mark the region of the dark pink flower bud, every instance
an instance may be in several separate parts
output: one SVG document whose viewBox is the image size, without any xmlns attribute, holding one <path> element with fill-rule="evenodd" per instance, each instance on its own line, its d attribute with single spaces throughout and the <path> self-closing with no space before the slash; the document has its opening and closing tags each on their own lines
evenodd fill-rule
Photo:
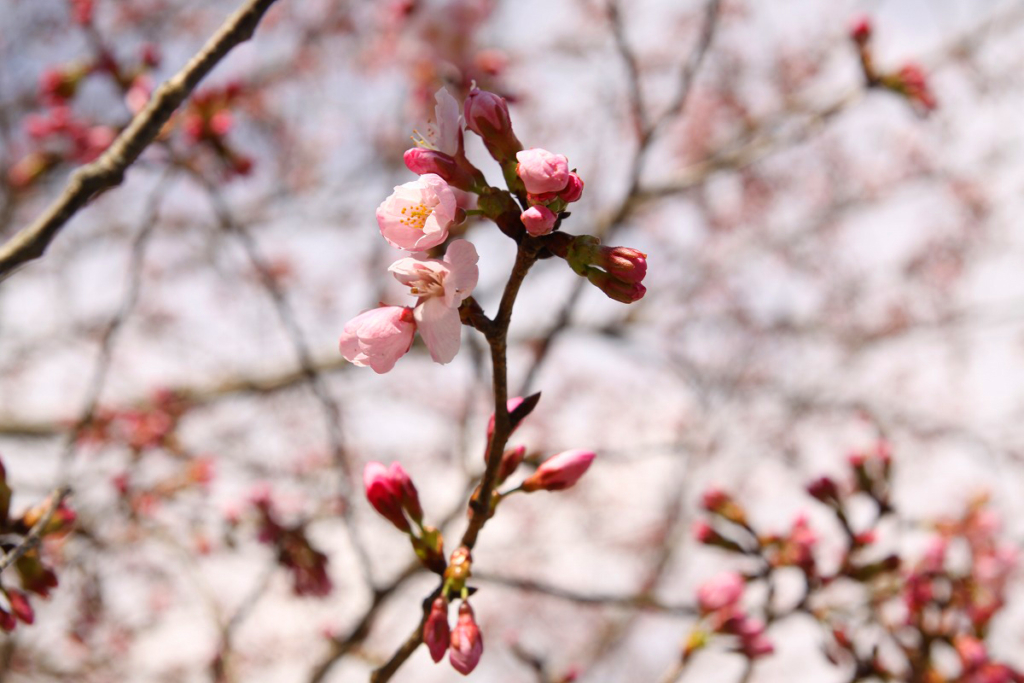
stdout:
<svg viewBox="0 0 1024 683">
<path fill-rule="evenodd" d="M 587 276 L 594 267 L 601 268 L 612 277 L 625 283 L 640 283 L 646 275 L 647 270 L 646 255 L 638 250 L 626 247 L 610 247 L 602 246 L 598 238 L 587 235 L 581 235 L 574 238 L 569 246 L 565 258 L 576 273 Z"/>
<path fill-rule="evenodd" d="M 706 545 L 718 547 L 727 550 L 737 552 L 742 552 L 743 548 L 737 543 L 725 537 L 705 521 L 698 521 L 693 524 L 692 530 L 694 537 L 698 542 Z"/>
<path fill-rule="evenodd" d="M 584 187 L 584 183 L 580 177 L 574 172 L 570 172 L 568 182 L 565 188 L 558 195 L 561 199 L 567 203 L 577 202 L 581 197 Z"/>
<path fill-rule="evenodd" d="M 493 93 L 473 88 L 464 102 L 464 116 L 467 128 L 481 137 L 492 156 L 500 163 L 513 159 L 523 147 L 513 132 L 507 104 L 505 99 Z"/>
<path fill-rule="evenodd" d="M 493 93 L 475 88 L 467 95 L 464 104 L 464 115 L 467 128 L 482 137 L 510 132 L 512 128 L 507 103 L 505 99 Z"/>
<path fill-rule="evenodd" d="M 697 592 L 698 603 L 702 611 L 707 613 L 734 607 L 739 601 L 742 596 L 746 584 L 743 576 L 736 572 L 726 572 L 702 584 Z"/>
<path fill-rule="evenodd" d="M 91 23 L 93 15 L 93 0 L 71 0 L 72 12 L 72 19 L 78 24 L 83 26 Z"/>
<path fill-rule="evenodd" d="M 477 665 L 483 652 L 483 642 L 482 635 L 475 621 L 472 609 L 466 601 L 460 605 L 457 624 L 451 632 L 450 644 L 451 648 L 449 658 L 452 665 L 460 674 L 467 675 L 473 671 Z"/>
<path fill-rule="evenodd" d="M 646 292 L 646 288 L 638 282 L 629 282 L 621 280 L 597 268 L 590 268 L 586 274 L 589 281 L 604 292 L 611 299 L 624 303 L 632 303 L 642 298 Z"/>
<path fill-rule="evenodd" d="M 536 472 L 524 481 L 522 487 L 524 491 L 530 492 L 538 490 L 556 491 L 566 489 L 574 485 L 587 470 L 595 457 L 595 452 L 580 449 L 563 452 L 550 458 L 541 465 Z"/>
<path fill-rule="evenodd" d="M 209 130 L 216 136 L 222 137 L 228 134 L 233 126 L 234 120 L 232 112 L 227 109 L 219 109 L 210 117 L 209 124 Z"/>
<path fill-rule="evenodd" d="M 389 468 L 388 473 L 395 486 L 400 493 L 401 503 L 402 508 L 418 523 L 422 524 L 423 512 L 418 497 L 418 493 L 416 488 L 408 474 L 398 462 L 393 462 Z"/>
<path fill-rule="evenodd" d="M 828 477 L 823 476 L 807 485 L 806 490 L 812 497 L 824 503 L 831 503 L 837 501 L 839 497 L 839 489 L 835 481 Z"/>
<path fill-rule="evenodd" d="M 851 22 L 849 32 L 850 38 L 856 43 L 860 45 L 866 44 L 872 35 L 872 23 L 869 17 L 865 16 L 858 16 Z"/>
<path fill-rule="evenodd" d="M 557 215 L 545 206 L 541 205 L 535 205 L 530 207 L 522 213 L 520 217 L 523 224 L 529 234 L 535 236 L 540 236 L 548 234 L 552 231 L 557 220 Z"/>
<path fill-rule="evenodd" d="M 428 617 L 424 625 L 423 640 L 429 650 L 431 657 L 435 663 L 440 662 L 449 646 L 451 634 L 448 622 L 448 602 L 442 597 L 438 597 L 433 603 Z"/>
<path fill-rule="evenodd" d="M 539 392 L 526 397 L 515 397 L 507 400 L 506 405 L 506 409 L 510 416 L 511 429 L 510 433 L 515 431 L 525 418 L 532 412 L 539 402 L 541 394 Z M 487 428 L 487 435 L 488 441 L 492 438 L 495 425 L 495 418 L 492 413 Z"/>
<path fill-rule="evenodd" d="M 8 589 L 6 592 L 11 611 L 18 619 L 27 624 L 32 624 L 34 621 L 34 611 L 26 594 L 15 589 Z"/>
<path fill-rule="evenodd" d="M 956 636 L 953 644 L 961 660 L 963 666 L 966 671 L 972 671 L 977 669 L 984 665 L 988 660 L 988 655 L 984 643 L 972 636 L 964 634 Z"/>
<path fill-rule="evenodd" d="M 399 486 L 392 477 L 388 469 L 383 464 L 376 462 L 369 462 L 364 469 L 364 486 L 367 499 L 375 509 L 401 531 L 408 533 L 411 529 L 403 513 L 402 502 L 402 492 Z"/>
<path fill-rule="evenodd" d="M 625 282 L 638 283 L 644 279 L 647 271 L 646 254 L 635 249 L 626 247 L 601 247 L 594 265 L 602 268 L 615 277 Z"/>
<path fill-rule="evenodd" d="M 154 43 L 145 43 L 141 49 L 141 60 L 147 67 L 154 68 L 160 65 L 161 59 L 160 47 Z"/>
<path fill-rule="evenodd" d="M 439 176 L 449 184 L 454 187 L 467 192 L 471 192 L 484 182 L 482 176 L 476 179 L 473 174 L 458 163 L 454 157 L 439 151 L 418 147 L 414 147 L 405 152 L 403 158 L 406 165 L 409 170 L 419 175 L 432 174 Z"/>
<path fill-rule="evenodd" d="M 924 70 L 917 63 L 909 63 L 902 66 L 896 76 L 898 83 L 898 89 L 904 93 L 911 101 L 917 104 L 926 111 L 930 111 L 936 109 L 938 105 L 937 101 L 929 86 Z"/>
</svg>

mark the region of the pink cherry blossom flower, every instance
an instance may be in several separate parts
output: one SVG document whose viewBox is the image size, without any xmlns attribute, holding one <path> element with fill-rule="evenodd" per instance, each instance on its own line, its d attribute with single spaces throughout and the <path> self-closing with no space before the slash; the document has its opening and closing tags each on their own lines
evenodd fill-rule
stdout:
<svg viewBox="0 0 1024 683">
<path fill-rule="evenodd" d="M 557 220 L 557 215 L 545 206 L 541 205 L 536 205 L 530 207 L 520 215 L 521 221 L 529 234 L 535 236 L 540 236 L 548 234 L 552 231 Z"/>
<path fill-rule="evenodd" d="M 539 195 L 550 192 L 560 192 L 565 189 L 569 181 L 569 170 L 567 158 L 563 155 L 554 154 L 541 148 L 533 148 L 516 153 L 516 157 L 518 161 L 517 174 L 522 180 L 528 193 Z"/>
<path fill-rule="evenodd" d="M 593 452 L 579 449 L 562 452 L 554 456 L 543 463 L 534 474 L 525 480 L 522 486 L 523 490 L 529 492 L 540 490 L 556 491 L 566 489 L 574 485 L 588 469 L 595 456 Z"/>
<path fill-rule="evenodd" d="M 376 214 L 380 230 L 385 239 L 394 247 L 411 251 L 424 251 L 442 243 L 447 239 L 449 227 L 455 222 L 457 204 L 455 196 L 448 184 L 438 175 L 428 173 L 411 182 L 395 187 L 394 192 L 378 207 Z"/>
<path fill-rule="evenodd" d="M 385 306 L 364 312 L 346 324 L 341 335 L 339 347 L 342 354 L 348 361 L 358 366 L 368 366 L 378 373 L 385 373 L 392 369 L 398 359 L 408 351 L 411 346 L 416 327 L 412 309 L 405 307 Z"/>
<path fill-rule="evenodd" d="M 449 658 L 452 665 L 460 674 L 467 675 L 473 671 L 477 665 L 483 652 L 483 637 L 474 619 L 473 611 L 468 603 L 464 602 L 460 606 L 457 624 L 451 632 L 450 644 L 451 648 Z"/>
<path fill-rule="evenodd" d="M 450 362 L 459 350 L 461 341 L 461 322 L 458 310 L 463 300 L 469 296 L 475 287 L 478 279 L 477 254 L 475 247 L 467 240 L 455 240 L 449 246 L 443 261 L 412 256 L 395 262 L 389 269 L 400 282 L 410 288 L 411 293 L 420 298 L 413 312 L 416 325 L 434 361 L 442 364 Z"/>
</svg>

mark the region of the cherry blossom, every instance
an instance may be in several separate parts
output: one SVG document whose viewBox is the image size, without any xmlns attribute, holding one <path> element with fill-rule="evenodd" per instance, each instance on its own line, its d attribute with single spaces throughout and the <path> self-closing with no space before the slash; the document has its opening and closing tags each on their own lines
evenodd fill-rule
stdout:
<svg viewBox="0 0 1024 683">
<path fill-rule="evenodd" d="M 412 256 L 395 262 L 389 269 L 402 284 L 409 287 L 411 293 L 420 298 L 413 312 L 417 328 L 428 348 L 434 361 L 442 364 L 450 362 L 458 351 L 461 343 L 461 322 L 458 310 L 463 300 L 469 296 L 477 284 L 478 276 L 478 255 L 472 243 L 464 240 L 455 240 L 449 246 L 443 261 Z"/>
<path fill-rule="evenodd" d="M 448 230 L 455 221 L 457 206 L 456 198 L 452 190 L 439 175 L 427 173 L 415 180 L 395 187 L 393 193 L 377 208 L 376 215 L 381 234 L 395 248 L 416 252 L 423 251 L 442 244 L 448 238 Z"/>
</svg>

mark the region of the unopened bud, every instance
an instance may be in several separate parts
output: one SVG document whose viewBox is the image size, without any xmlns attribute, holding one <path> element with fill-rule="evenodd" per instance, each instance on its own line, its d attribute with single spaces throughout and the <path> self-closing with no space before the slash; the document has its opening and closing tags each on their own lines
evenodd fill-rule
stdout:
<svg viewBox="0 0 1024 683">
<path fill-rule="evenodd" d="M 640 300 L 646 294 L 646 288 L 638 282 L 629 282 L 621 280 L 597 268 L 589 268 L 586 274 L 589 281 L 604 292 L 610 299 L 628 304 Z"/>
<path fill-rule="evenodd" d="M 383 464 L 376 462 L 369 462 L 364 469 L 364 486 L 366 497 L 376 511 L 390 521 L 395 527 L 404 532 L 409 533 L 410 527 L 403 513 L 402 492 L 392 477 L 388 469 Z"/>
<path fill-rule="evenodd" d="M 861 16 L 855 18 L 851 23 L 849 33 L 851 39 L 859 45 L 865 45 L 871 37 L 872 33 L 872 24 L 870 18 L 866 16 Z"/>
<path fill-rule="evenodd" d="M 460 605 L 457 624 L 451 633 L 449 658 L 452 665 L 460 674 L 467 675 L 475 669 L 481 657 L 483 650 L 483 638 L 475 619 L 472 609 L 466 601 Z"/>
<path fill-rule="evenodd" d="M 438 597 L 433 603 L 428 617 L 424 625 L 423 640 L 427 646 L 431 657 L 435 663 L 440 662 L 448 648 L 451 636 L 448 620 L 448 602 L 442 597 Z"/>
<path fill-rule="evenodd" d="M 423 513 L 418 496 L 418 492 L 409 475 L 398 462 L 393 462 L 388 470 L 390 476 L 400 494 L 401 506 L 409 516 L 419 524 L 422 524 Z"/>
<path fill-rule="evenodd" d="M 647 272 L 646 254 L 635 249 L 626 247 L 610 247 L 602 246 L 598 238 L 588 235 L 582 235 L 576 237 L 569 246 L 565 257 L 574 271 L 581 275 L 587 275 L 591 267 L 601 268 L 617 279 L 630 283 L 641 283 Z"/>
<path fill-rule="evenodd" d="M 513 132 L 507 104 L 505 99 L 493 93 L 473 88 L 464 102 L 464 115 L 467 128 L 481 137 L 491 155 L 500 163 L 513 159 L 523 147 Z"/>
<path fill-rule="evenodd" d="M 584 181 L 574 172 L 570 172 L 568 182 L 565 188 L 558 195 L 565 203 L 570 203 L 578 201 L 582 195 L 584 187 Z"/>
<path fill-rule="evenodd" d="M 595 452 L 580 449 L 563 452 L 550 458 L 541 465 L 536 472 L 523 482 L 522 487 L 524 491 L 529 492 L 540 490 L 554 491 L 566 489 L 574 485 L 583 475 L 587 470 L 595 457 Z"/>
<path fill-rule="evenodd" d="M 552 231 L 558 219 L 557 215 L 545 206 L 541 205 L 535 205 L 530 207 L 521 214 L 520 218 L 527 232 L 531 235 L 536 237 L 548 234 Z"/>
<path fill-rule="evenodd" d="M 738 543 L 727 538 L 720 533 L 709 524 L 703 521 L 696 521 L 692 527 L 695 540 L 703 544 L 716 547 L 735 552 L 743 552 L 743 548 Z"/>
<path fill-rule="evenodd" d="M 439 151 L 418 147 L 414 147 L 405 152 L 403 158 L 408 169 L 418 175 L 435 174 L 439 176 L 452 186 L 468 192 L 477 191 L 484 181 L 482 176 L 477 170 L 475 175 L 458 163 L 454 157 Z"/>
<path fill-rule="evenodd" d="M 809 495 L 823 503 L 830 504 L 838 503 L 839 497 L 839 489 L 835 481 L 825 475 L 813 481 L 807 485 L 806 489 Z"/>
</svg>

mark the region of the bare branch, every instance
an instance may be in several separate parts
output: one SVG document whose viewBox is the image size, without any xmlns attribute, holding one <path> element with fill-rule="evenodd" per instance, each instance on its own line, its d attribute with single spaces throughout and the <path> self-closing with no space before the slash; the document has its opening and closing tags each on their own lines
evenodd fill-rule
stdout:
<svg viewBox="0 0 1024 683">
<path fill-rule="evenodd" d="M 99 158 L 75 171 L 62 193 L 36 221 L 20 231 L 0 247 L 0 280 L 9 276 L 18 266 L 41 257 L 50 243 L 67 222 L 95 196 L 122 183 L 127 169 L 156 137 L 174 112 L 209 72 L 236 46 L 250 39 L 263 15 L 276 0 L 249 0 L 234 13 L 180 71 L 158 88 L 143 111 L 138 114 Z"/>
</svg>

